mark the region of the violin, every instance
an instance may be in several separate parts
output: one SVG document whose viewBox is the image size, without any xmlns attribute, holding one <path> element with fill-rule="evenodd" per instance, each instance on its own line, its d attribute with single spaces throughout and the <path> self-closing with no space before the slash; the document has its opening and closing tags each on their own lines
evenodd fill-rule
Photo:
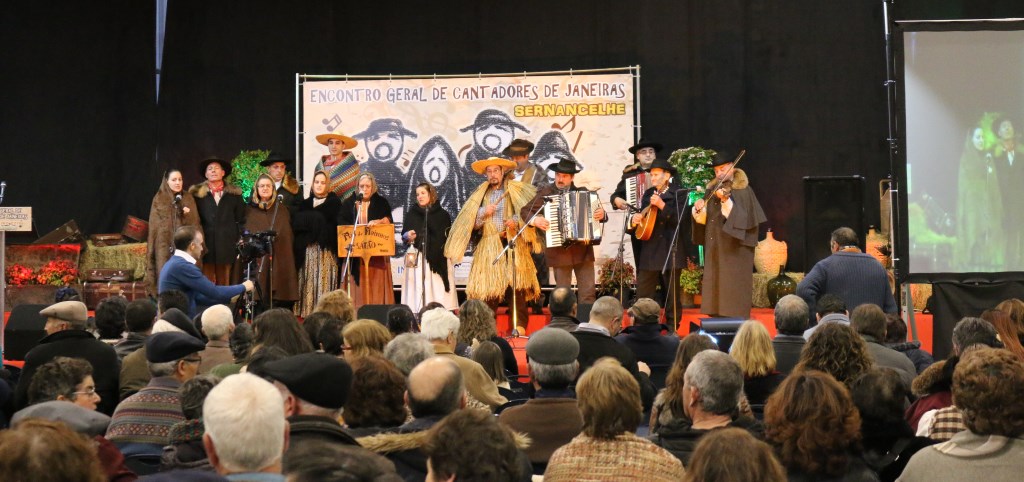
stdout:
<svg viewBox="0 0 1024 482">
<path fill-rule="evenodd" d="M 713 195 L 722 188 L 724 191 L 724 196 L 727 197 L 731 195 L 732 185 L 732 180 L 719 179 L 715 185 L 707 190 L 707 193 L 703 199 L 705 208 L 712 195 Z M 729 168 L 725 173 L 727 175 L 732 172 L 746 153 L 745 149 L 740 151 L 738 155 L 734 160 Z M 695 209 L 695 213 L 699 213 L 704 209 Z"/>
</svg>

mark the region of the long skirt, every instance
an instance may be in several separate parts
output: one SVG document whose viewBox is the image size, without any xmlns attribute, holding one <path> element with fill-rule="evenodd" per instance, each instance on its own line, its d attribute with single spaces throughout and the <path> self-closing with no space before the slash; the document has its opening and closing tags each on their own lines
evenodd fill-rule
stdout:
<svg viewBox="0 0 1024 482">
<path fill-rule="evenodd" d="M 374 304 L 395 304 L 394 291 L 390 261 L 390 257 L 379 256 L 370 258 L 368 274 L 365 269 L 361 258 L 352 258 L 351 262 L 360 264 L 360 283 L 351 282 L 351 297 L 357 311 L 363 305 Z M 349 275 L 349 280 L 353 279 Z"/>
<path fill-rule="evenodd" d="M 401 298 L 402 303 L 410 307 L 414 313 L 418 313 L 422 305 L 424 290 L 426 303 L 439 302 L 448 310 L 458 309 L 458 300 L 455 282 L 453 264 L 448 260 L 448 279 L 450 291 L 445 291 L 443 280 L 440 275 L 430 270 L 429 263 L 421 255 L 419 266 L 415 268 L 405 268 L 404 275 L 404 281 Z M 423 281 L 422 272 L 425 268 L 427 275 L 425 285 Z"/>
<path fill-rule="evenodd" d="M 308 316 L 313 310 L 321 296 L 337 288 L 339 270 L 335 254 L 328 249 L 324 249 L 314 242 L 306 247 L 304 267 L 299 274 L 299 286 L 300 298 L 293 308 L 295 315 L 302 317 Z"/>
</svg>

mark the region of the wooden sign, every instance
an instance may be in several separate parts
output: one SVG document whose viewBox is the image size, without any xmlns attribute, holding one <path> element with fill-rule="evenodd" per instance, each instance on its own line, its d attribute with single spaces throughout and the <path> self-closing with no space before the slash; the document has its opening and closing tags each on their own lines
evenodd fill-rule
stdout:
<svg viewBox="0 0 1024 482">
<path fill-rule="evenodd" d="M 0 231 L 31 231 L 31 207 L 0 207 Z"/>
<path fill-rule="evenodd" d="M 353 231 L 353 225 L 341 225 L 337 226 L 338 248 L 338 256 L 343 259 L 347 254 L 347 249 L 354 236 L 356 241 L 352 244 L 352 256 L 367 259 L 374 256 L 392 256 L 396 253 L 394 224 L 379 224 L 374 226 L 362 225 L 357 225 Z"/>
</svg>

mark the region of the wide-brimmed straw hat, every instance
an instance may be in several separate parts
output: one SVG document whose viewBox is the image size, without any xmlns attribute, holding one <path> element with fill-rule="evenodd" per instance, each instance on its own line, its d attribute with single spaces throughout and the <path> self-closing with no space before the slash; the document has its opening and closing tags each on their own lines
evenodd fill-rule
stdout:
<svg viewBox="0 0 1024 482">
<path fill-rule="evenodd" d="M 350 150 L 358 145 L 358 141 L 342 133 L 340 129 L 339 129 L 332 132 L 318 135 L 316 136 L 316 140 L 321 144 L 327 146 L 329 139 L 340 139 L 344 144 L 343 150 Z"/>
<path fill-rule="evenodd" d="M 491 157 L 491 158 L 479 160 L 472 163 L 471 167 L 473 171 L 481 175 L 485 173 L 486 168 L 493 165 L 497 165 L 503 168 L 516 168 L 516 163 L 508 159 L 497 157 Z"/>
</svg>

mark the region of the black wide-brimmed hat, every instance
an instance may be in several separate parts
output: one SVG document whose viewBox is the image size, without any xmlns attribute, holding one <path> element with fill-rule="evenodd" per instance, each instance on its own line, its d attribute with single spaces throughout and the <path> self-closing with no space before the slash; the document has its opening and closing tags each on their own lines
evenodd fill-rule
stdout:
<svg viewBox="0 0 1024 482">
<path fill-rule="evenodd" d="M 524 155 L 528 156 L 534 149 L 535 147 L 533 143 L 525 139 L 514 139 L 501 153 L 506 156 L 519 155 Z"/>
<path fill-rule="evenodd" d="M 200 163 L 199 168 L 199 172 L 202 177 L 205 178 L 205 172 L 210 163 L 218 163 L 222 168 L 225 172 L 224 177 L 226 177 L 230 175 L 232 171 L 232 167 L 230 163 L 219 158 L 215 157 L 210 157 L 205 159 Z"/>
<path fill-rule="evenodd" d="M 496 109 L 485 109 L 477 115 L 473 124 L 460 129 L 460 132 L 465 132 L 476 129 L 481 129 L 495 125 L 507 125 L 527 133 L 531 132 L 525 126 L 513 120 L 505 113 Z"/>
<path fill-rule="evenodd" d="M 557 173 L 570 174 L 576 174 L 582 170 L 578 164 L 574 160 L 562 157 L 559 157 L 559 162 L 548 166 L 548 169 Z"/>
<path fill-rule="evenodd" d="M 724 154 L 720 152 L 717 152 L 712 162 L 712 167 L 716 167 L 722 165 L 733 162 L 733 158 L 731 154 Z"/>
<path fill-rule="evenodd" d="M 417 134 L 404 127 L 400 119 L 390 118 L 384 118 L 373 120 L 365 130 L 352 136 L 354 139 L 363 140 L 383 132 L 397 131 L 403 136 L 416 138 Z"/>
<path fill-rule="evenodd" d="M 648 172 L 653 169 L 658 168 L 668 171 L 674 176 L 676 172 L 675 169 L 667 160 L 661 159 L 655 159 L 652 163 L 647 169 Z"/>
<path fill-rule="evenodd" d="M 260 164 L 263 167 L 267 167 L 275 163 L 280 162 L 284 163 L 289 167 L 294 161 L 290 158 L 279 153 L 280 152 L 272 151 L 265 160 L 261 161 Z"/>
<path fill-rule="evenodd" d="M 656 153 L 662 151 L 663 145 L 659 143 L 648 141 L 641 137 L 637 143 L 628 149 L 631 154 L 635 154 L 638 150 L 649 147 L 654 149 Z"/>
</svg>

